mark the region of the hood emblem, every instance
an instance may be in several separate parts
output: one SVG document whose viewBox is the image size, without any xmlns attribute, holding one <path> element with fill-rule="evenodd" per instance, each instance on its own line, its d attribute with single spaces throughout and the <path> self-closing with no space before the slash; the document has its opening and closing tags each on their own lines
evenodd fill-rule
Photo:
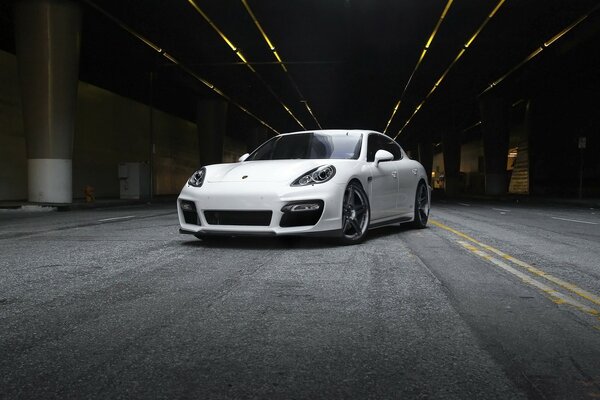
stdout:
<svg viewBox="0 0 600 400">
<path fill-rule="evenodd" d="M 245 175 L 241 177 L 243 178 L 241 179 L 244 179 L 249 178 L 247 177 L 249 176 Z"/>
</svg>

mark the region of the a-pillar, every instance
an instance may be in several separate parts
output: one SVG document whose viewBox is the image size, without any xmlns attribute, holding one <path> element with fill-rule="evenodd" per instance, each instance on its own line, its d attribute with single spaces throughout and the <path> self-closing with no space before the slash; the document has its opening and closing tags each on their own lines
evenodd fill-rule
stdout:
<svg viewBox="0 0 600 400">
<path fill-rule="evenodd" d="M 445 130 L 442 136 L 442 139 L 445 181 L 445 193 L 451 196 L 459 194 L 461 188 L 460 175 L 460 161 L 461 145 L 460 134 L 451 130 Z"/>
<path fill-rule="evenodd" d="M 418 144 L 418 161 L 422 164 L 426 171 L 429 183 L 431 184 L 431 178 L 433 163 L 433 146 L 431 141 L 429 137 L 422 139 Z"/>
<path fill-rule="evenodd" d="M 81 20 L 81 11 L 78 3 L 67 0 L 20 0 L 15 2 L 15 26 L 16 46 L 23 110 L 24 124 L 27 146 L 28 168 L 28 199 L 32 202 L 59 203 L 70 203 L 72 199 L 72 154 L 77 98 Z"/>
<path fill-rule="evenodd" d="M 479 103 L 481 116 L 483 137 L 483 143 L 485 167 L 485 193 L 489 195 L 501 195 L 506 193 L 508 188 L 507 175 L 507 163 L 509 140 L 509 130 L 508 117 L 509 109 L 507 104 L 502 98 L 492 95 L 486 95 L 481 97 Z"/>
<path fill-rule="evenodd" d="M 223 147 L 226 128 L 228 103 L 221 100 L 202 100 L 198 102 L 197 109 L 197 127 L 199 142 L 199 149 L 200 165 L 206 165 L 213 164 L 222 162 L 223 154 Z"/>
</svg>

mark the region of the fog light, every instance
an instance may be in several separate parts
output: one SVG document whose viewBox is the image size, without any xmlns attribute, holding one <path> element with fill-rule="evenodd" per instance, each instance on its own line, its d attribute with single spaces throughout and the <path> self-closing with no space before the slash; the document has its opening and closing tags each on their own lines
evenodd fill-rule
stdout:
<svg viewBox="0 0 600 400">
<path fill-rule="evenodd" d="M 292 204 L 284 206 L 281 211 L 284 212 L 299 212 L 312 211 L 319 210 L 321 206 L 319 203 L 300 203 L 296 204 Z"/>
<path fill-rule="evenodd" d="M 184 211 L 189 211 L 187 212 L 194 211 L 195 211 L 195 207 L 194 207 L 193 203 L 189 202 L 181 202 L 181 209 Z"/>
</svg>

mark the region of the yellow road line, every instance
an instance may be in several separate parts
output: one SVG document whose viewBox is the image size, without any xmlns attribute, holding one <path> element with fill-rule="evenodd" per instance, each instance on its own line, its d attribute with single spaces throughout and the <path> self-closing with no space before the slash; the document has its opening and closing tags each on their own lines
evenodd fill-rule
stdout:
<svg viewBox="0 0 600 400">
<path fill-rule="evenodd" d="M 583 298 L 597 305 L 600 305 L 600 297 L 581 288 L 545 272 L 525 262 L 515 258 L 493 247 L 480 242 L 468 235 L 436 221 L 429 220 L 429 223 L 435 226 L 455 234 L 499 256 L 508 261 L 525 269 L 532 274 L 542 277 L 551 282 L 574 293 Z"/>
<path fill-rule="evenodd" d="M 599 311 L 593 308 L 587 306 L 579 302 L 570 296 L 557 291 L 551 287 L 535 279 L 516 269 L 499 259 L 494 257 L 474 246 L 464 241 L 460 240 L 457 242 L 473 253 L 483 258 L 504 270 L 505 271 L 519 278 L 524 282 L 540 290 L 549 296 L 552 301 L 557 304 L 568 304 L 584 312 L 594 316 L 600 315 Z"/>
</svg>

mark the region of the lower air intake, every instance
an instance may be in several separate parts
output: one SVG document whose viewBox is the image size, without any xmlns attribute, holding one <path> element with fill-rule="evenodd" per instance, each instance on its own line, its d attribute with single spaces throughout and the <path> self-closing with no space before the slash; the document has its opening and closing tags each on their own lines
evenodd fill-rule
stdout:
<svg viewBox="0 0 600 400">
<path fill-rule="evenodd" d="M 270 226 L 272 215 L 272 211 L 227 211 L 205 210 L 204 215 L 206 220 L 209 225 L 227 225 L 250 226 Z"/>
</svg>

